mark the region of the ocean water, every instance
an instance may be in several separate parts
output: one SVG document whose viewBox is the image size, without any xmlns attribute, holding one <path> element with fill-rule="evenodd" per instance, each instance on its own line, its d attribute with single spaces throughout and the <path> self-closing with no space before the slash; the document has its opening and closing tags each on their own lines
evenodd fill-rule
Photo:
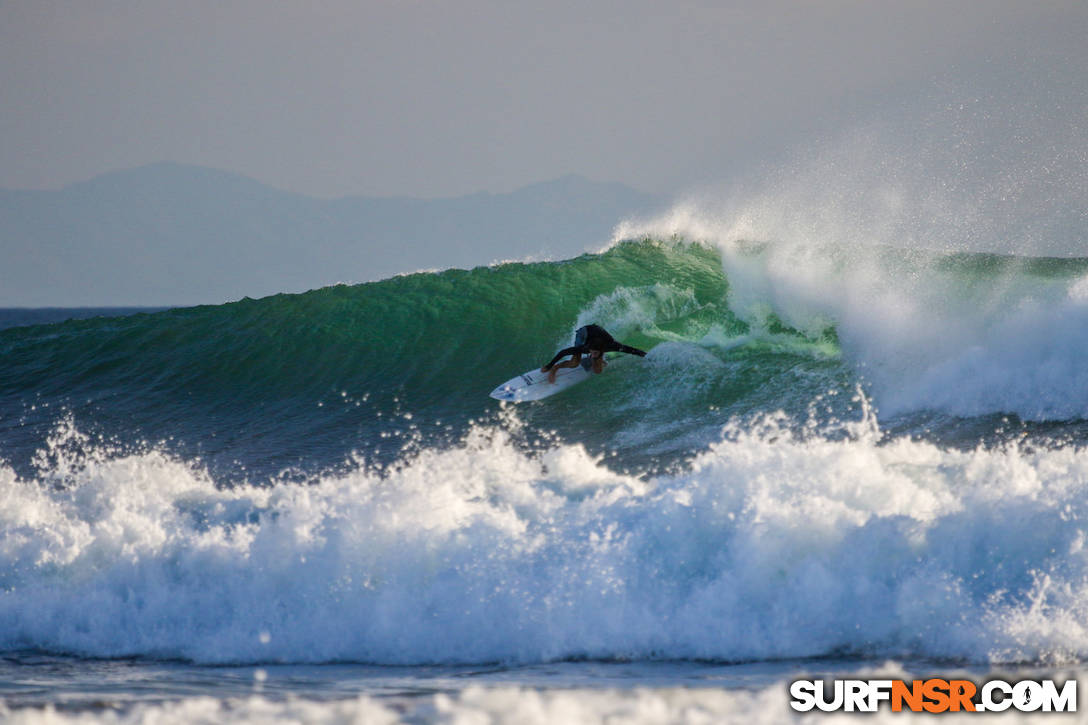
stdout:
<svg viewBox="0 0 1088 725">
<path fill-rule="evenodd" d="M 0 308 L 0 330 L 12 327 L 49 324 L 74 319 L 86 319 L 98 317 L 115 317 L 147 312 L 148 313 L 168 309 L 164 307 L 103 307 L 61 308 L 54 307 L 50 308 Z"/>
<path fill-rule="evenodd" d="M 0 711 L 10 721 L 621 722 L 776 722 L 789 718 L 787 683 L 804 673 L 1082 675 L 1088 640 L 1088 259 L 945 252 L 880 244 L 789 242 L 745 228 L 714 231 L 675 217 L 621 227 L 613 245 L 575 259 L 426 273 L 229 304 L 10 326 L 0 334 Z M 540 403 L 511 406 L 486 397 L 495 384 L 547 359 L 590 321 L 649 353 L 645 359 L 616 355 L 603 375 Z"/>
</svg>

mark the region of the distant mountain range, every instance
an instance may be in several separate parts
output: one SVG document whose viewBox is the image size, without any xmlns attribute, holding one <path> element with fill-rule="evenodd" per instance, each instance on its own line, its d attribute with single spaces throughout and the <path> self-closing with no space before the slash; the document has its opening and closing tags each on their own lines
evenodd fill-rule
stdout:
<svg viewBox="0 0 1088 725">
<path fill-rule="evenodd" d="M 201 167 L 162 163 L 111 173 L 56 191 L 0 191 L 0 307 L 35 306 L 155 305 L 212 303 L 284 292 L 296 292 L 340 282 L 364 282 L 418 270 L 476 266 L 502 260 L 532 257 L 566 258 L 606 244 L 615 225 L 625 217 L 661 209 L 667 200 L 614 183 L 598 183 L 573 175 L 503 194 L 482 193 L 447 199 L 377 198 L 354 197 L 324 200 L 278 190 L 239 175 Z"/>
</svg>

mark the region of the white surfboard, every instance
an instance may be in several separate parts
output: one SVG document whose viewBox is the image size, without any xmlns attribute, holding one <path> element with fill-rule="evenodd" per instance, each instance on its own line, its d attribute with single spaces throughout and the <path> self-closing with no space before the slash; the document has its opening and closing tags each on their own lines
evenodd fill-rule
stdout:
<svg viewBox="0 0 1088 725">
<path fill-rule="evenodd" d="M 556 382 L 552 384 L 548 382 L 548 373 L 543 373 L 538 368 L 519 375 L 498 386 L 490 393 L 490 397 L 501 401 L 518 402 L 541 400 L 590 378 L 594 373 L 583 365 L 573 368 L 561 368 L 557 371 Z M 584 355 L 583 363 L 590 358 Z"/>
</svg>

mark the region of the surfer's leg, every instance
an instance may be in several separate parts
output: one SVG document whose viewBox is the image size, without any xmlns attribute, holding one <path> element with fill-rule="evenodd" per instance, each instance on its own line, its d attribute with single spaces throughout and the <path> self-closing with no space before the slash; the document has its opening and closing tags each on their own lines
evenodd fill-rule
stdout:
<svg viewBox="0 0 1088 725">
<path fill-rule="evenodd" d="M 575 353 L 569 360 L 555 364 L 549 371 L 548 376 L 549 383 L 555 383 L 557 372 L 559 368 L 571 368 L 576 367 L 580 364 L 581 357 L 581 353 Z"/>
</svg>

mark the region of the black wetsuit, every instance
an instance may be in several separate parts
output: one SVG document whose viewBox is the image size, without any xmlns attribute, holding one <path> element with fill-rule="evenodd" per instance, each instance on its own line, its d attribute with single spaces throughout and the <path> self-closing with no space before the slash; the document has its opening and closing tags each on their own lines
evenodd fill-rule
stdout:
<svg viewBox="0 0 1088 725">
<path fill-rule="evenodd" d="M 582 354 L 588 354 L 592 351 L 607 352 L 616 351 L 645 357 L 647 353 L 642 350 L 625 345 L 615 340 L 607 331 L 595 324 L 591 324 L 576 330 L 575 345 L 559 351 L 551 361 L 544 368 L 549 369 L 559 360 L 567 355 Z"/>
</svg>

